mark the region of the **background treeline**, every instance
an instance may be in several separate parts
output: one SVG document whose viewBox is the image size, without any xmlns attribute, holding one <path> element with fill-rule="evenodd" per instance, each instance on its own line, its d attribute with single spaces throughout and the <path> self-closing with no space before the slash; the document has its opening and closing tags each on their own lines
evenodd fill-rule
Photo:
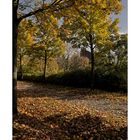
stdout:
<svg viewBox="0 0 140 140">
<path fill-rule="evenodd" d="M 18 79 L 22 80 L 26 80 L 40 82 L 46 82 L 48 83 L 61 85 L 79 87 L 90 87 L 91 79 L 91 69 L 90 52 L 88 49 L 82 48 L 81 49 L 72 47 L 71 44 L 66 44 L 65 49 L 60 53 L 54 55 L 52 50 L 52 54 L 47 58 L 47 62 L 46 59 L 45 50 L 41 48 L 29 47 L 24 48 L 24 52 L 22 49 L 22 55 L 21 53 L 21 49 L 18 53 L 17 63 L 18 73 Z M 119 38 L 120 39 L 114 40 L 114 44 L 112 48 L 108 47 L 105 46 L 95 50 L 95 87 L 101 89 L 105 90 L 118 91 L 118 90 L 127 91 L 127 34 L 121 34 Z M 45 80 L 44 77 L 44 72 L 45 74 Z M 46 69 L 43 68 L 46 66 Z"/>
</svg>

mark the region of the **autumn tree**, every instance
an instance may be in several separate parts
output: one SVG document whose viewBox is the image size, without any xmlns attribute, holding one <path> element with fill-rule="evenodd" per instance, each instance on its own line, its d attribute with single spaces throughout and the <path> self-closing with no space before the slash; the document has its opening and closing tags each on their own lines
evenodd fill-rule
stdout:
<svg viewBox="0 0 140 140">
<path fill-rule="evenodd" d="M 41 49 L 43 54 L 40 55 L 43 56 L 44 56 L 44 66 L 43 77 L 45 80 L 47 65 L 47 61 L 51 58 L 53 58 L 59 55 L 64 53 L 65 49 L 65 44 L 61 39 L 59 36 L 59 29 L 58 20 L 52 15 L 48 13 L 40 13 L 36 15 L 36 23 L 35 23 L 38 29 L 37 33 L 36 34 L 36 39 L 37 45 L 34 46 L 34 48 L 36 48 Z"/>
<path fill-rule="evenodd" d="M 127 81 L 127 34 L 121 34 L 119 38 L 116 40 L 114 44 L 114 49 L 113 47 L 112 51 L 114 54 L 115 59 L 114 68 L 113 66 L 114 70 L 114 73 L 116 73 L 120 79 L 126 83 Z"/>
<path fill-rule="evenodd" d="M 109 0 L 111 1 L 105 0 L 89 0 L 85 2 L 87 3 L 82 2 L 81 6 L 75 5 L 71 8 L 73 12 L 72 15 L 68 9 L 67 14 L 66 16 L 62 15 L 64 20 L 62 27 L 61 25 L 62 33 L 61 35 L 64 40 L 66 40 L 75 46 L 90 48 L 91 58 L 91 88 L 94 89 L 95 81 L 95 59 L 94 57 L 95 53 L 95 49 L 100 46 L 111 46 L 112 42 L 111 41 L 111 37 L 112 35 L 116 35 L 118 32 L 118 25 L 117 27 L 119 20 L 117 19 L 116 18 L 113 22 L 110 15 L 115 14 L 119 14 L 122 8 L 122 5 L 120 0 Z"/>
<path fill-rule="evenodd" d="M 52 0 L 48 2 L 47 0 L 31 1 L 26 1 L 13 0 L 13 9 L 12 14 L 13 12 L 13 57 L 14 55 L 13 62 L 13 96 L 13 114 L 16 114 L 17 112 L 17 96 L 16 92 L 17 76 L 17 59 L 16 61 L 17 55 L 17 45 L 18 29 L 19 25 L 22 20 L 26 18 L 30 18 L 37 14 L 37 13 L 44 12 L 48 13 L 49 12 L 58 11 L 62 9 L 66 9 L 74 4 L 74 1 L 72 0 Z"/>
<path fill-rule="evenodd" d="M 127 63 L 127 34 L 121 34 L 118 40 L 116 41 L 114 49 L 113 49 L 115 53 L 117 56 L 117 61 L 116 65 L 120 65 L 120 66 L 125 63 Z"/>
<path fill-rule="evenodd" d="M 17 58 L 19 61 L 19 71 L 20 75 L 19 75 L 20 77 L 18 78 L 22 79 L 23 77 L 23 70 L 22 63 L 24 55 L 27 55 L 28 53 L 28 52 L 34 43 L 34 37 L 35 27 L 33 27 L 32 22 L 29 20 L 24 19 L 20 24 L 18 30 L 19 31 L 17 43 Z"/>
</svg>

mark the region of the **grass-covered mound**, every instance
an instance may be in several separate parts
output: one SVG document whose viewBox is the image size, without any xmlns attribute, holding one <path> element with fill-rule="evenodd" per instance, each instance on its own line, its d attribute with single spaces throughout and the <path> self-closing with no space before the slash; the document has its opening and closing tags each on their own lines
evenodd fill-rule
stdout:
<svg viewBox="0 0 140 140">
<path fill-rule="evenodd" d="M 62 73 L 56 74 L 49 76 L 44 79 L 41 75 L 24 75 L 22 79 L 22 80 L 26 81 L 37 82 L 49 83 L 51 84 L 67 86 L 76 87 L 90 88 L 91 82 L 90 70 L 85 70 L 79 69 L 74 71 Z M 118 75 L 115 73 L 109 73 L 105 74 L 99 71 L 96 71 L 95 74 L 95 88 L 100 89 L 111 91 L 122 91 L 127 92 L 127 81 L 126 81 Z"/>
<path fill-rule="evenodd" d="M 74 71 L 63 73 L 52 75 L 48 77 L 46 79 L 48 83 L 55 84 L 63 85 L 67 86 L 80 87 L 84 87 L 90 88 L 91 82 L 90 70 L 77 70 L 75 71 Z M 106 75 L 101 73 L 101 72 L 96 71 L 98 72 L 95 72 L 95 88 L 104 89 L 102 90 L 116 91 L 120 90 L 125 91 L 127 91 L 127 82 L 120 78 L 120 77 L 113 73 L 107 74 Z"/>
</svg>

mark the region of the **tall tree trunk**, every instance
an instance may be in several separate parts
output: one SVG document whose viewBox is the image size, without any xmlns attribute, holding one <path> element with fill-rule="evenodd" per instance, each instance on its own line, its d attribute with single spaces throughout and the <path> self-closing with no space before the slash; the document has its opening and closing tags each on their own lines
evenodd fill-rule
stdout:
<svg viewBox="0 0 140 140">
<path fill-rule="evenodd" d="M 17 18 L 17 14 L 18 4 L 19 1 L 18 0 L 14 0 L 13 3 L 13 114 L 17 114 L 17 92 L 16 94 L 17 86 L 17 44 L 18 28 L 19 22 Z"/>
<path fill-rule="evenodd" d="M 19 61 L 20 65 L 20 77 L 18 77 L 22 80 L 23 79 L 23 75 L 22 62 L 22 57 L 23 57 L 21 53 L 20 56 L 20 61 L 19 59 L 20 63 Z"/>
<path fill-rule="evenodd" d="M 94 89 L 95 87 L 95 72 L 94 65 L 95 61 L 94 58 L 94 54 L 93 41 L 92 35 L 90 33 L 89 38 L 90 38 L 90 42 L 91 56 L 91 89 Z"/>
<path fill-rule="evenodd" d="M 44 57 L 44 68 L 43 77 L 45 81 L 46 72 L 47 62 L 47 51 L 45 49 L 44 54 L 45 52 Z"/>
<path fill-rule="evenodd" d="M 16 61 L 17 57 L 17 27 L 15 24 L 15 27 L 13 29 L 13 38 L 14 36 L 13 43 L 13 113 L 16 114 L 17 114 L 17 92 L 16 94 L 17 86 L 17 59 Z"/>
</svg>

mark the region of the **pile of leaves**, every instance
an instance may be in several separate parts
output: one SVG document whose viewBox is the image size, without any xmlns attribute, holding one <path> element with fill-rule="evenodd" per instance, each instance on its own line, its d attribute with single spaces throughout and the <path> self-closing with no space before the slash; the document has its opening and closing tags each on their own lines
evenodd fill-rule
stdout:
<svg viewBox="0 0 140 140">
<path fill-rule="evenodd" d="M 38 92 L 38 96 L 34 96 L 35 92 L 35 90 L 37 91 L 37 89 L 36 89 L 31 91 L 31 90 L 24 92 L 18 92 L 18 115 L 14 116 L 13 129 L 13 139 L 16 140 L 126 140 L 127 138 L 127 125 L 126 123 L 122 123 L 113 117 L 114 121 L 116 121 L 117 125 L 116 126 L 113 124 L 107 121 L 102 113 L 96 110 L 92 111 L 88 108 L 84 106 L 75 104 L 76 105 L 72 104 L 66 100 L 59 100 L 52 97 L 46 96 L 45 96 L 41 93 Z"/>
</svg>

